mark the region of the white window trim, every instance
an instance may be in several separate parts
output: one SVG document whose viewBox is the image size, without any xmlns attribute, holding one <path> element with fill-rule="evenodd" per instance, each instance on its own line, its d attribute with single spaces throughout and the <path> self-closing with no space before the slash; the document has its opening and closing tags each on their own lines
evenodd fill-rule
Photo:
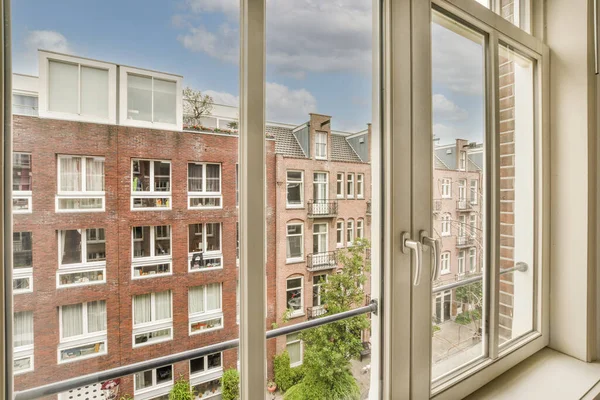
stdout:
<svg viewBox="0 0 600 400">
<path fill-rule="evenodd" d="M 327 160 L 328 156 L 328 136 L 327 132 L 323 131 L 315 131 L 315 159 L 318 160 Z M 319 148 L 318 145 L 323 143 L 316 139 L 321 137 L 325 137 L 325 155 L 319 155 L 319 152 L 316 150 Z"/>
<path fill-rule="evenodd" d="M 363 239 L 364 237 L 364 219 L 360 218 L 356 220 L 356 239 Z M 359 232 L 361 233 L 359 237 Z"/>
<path fill-rule="evenodd" d="M 354 199 L 355 197 L 355 193 L 356 187 L 355 189 L 354 173 L 347 173 L 346 176 L 347 196 L 348 199 Z"/>
<path fill-rule="evenodd" d="M 440 271 L 441 275 L 445 275 L 450 273 L 451 271 L 451 253 L 448 251 L 446 251 L 441 253 L 440 260 L 441 264 L 440 267 Z M 447 257 L 447 262 L 448 260 L 447 266 L 449 267 L 445 268 L 444 267 L 444 258 L 445 254 Z"/>
<path fill-rule="evenodd" d="M 336 247 L 338 248 L 342 248 L 344 247 L 346 231 L 345 233 L 345 225 L 344 221 L 337 221 L 336 224 Z M 340 224 L 341 226 L 341 241 L 340 243 L 337 239 L 337 235 L 339 231 L 340 233 Z"/>
<path fill-rule="evenodd" d="M 325 236 L 325 249 L 321 251 L 320 251 L 316 254 L 326 253 L 328 252 L 329 246 L 329 224 L 327 223 L 314 223 L 313 226 L 313 244 L 312 248 L 314 249 L 315 239 L 315 235 L 317 238 L 317 243 L 319 243 L 319 240 L 321 236 Z M 325 225 L 325 229 L 326 228 L 324 232 L 315 232 L 315 228 L 317 225 L 321 225 L 319 226 Z"/>
<path fill-rule="evenodd" d="M 451 230 L 452 232 L 451 225 L 451 218 L 448 214 L 444 214 L 441 218 L 441 235 L 442 237 L 446 237 L 451 236 Z M 447 230 L 444 228 L 448 228 Z"/>
<path fill-rule="evenodd" d="M 172 210 L 172 191 L 173 187 L 172 170 L 172 162 L 169 160 L 134 158 L 133 158 L 131 160 L 130 184 L 131 188 L 131 197 L 130 195 L 131 202 L 130 206 L 132 211 L 142 211 L 165 210 Z M 150 183 L 151 191 L 133 191 L 133 167 L 134 161 L 149 161 L 150 169 Z M 169 191 L 154 191 L 155 182 L 154 162 L 168 163 L 170 165 L 169 172 Z M 140 207 L 134 208 L 134 199 L 137 198 L 156 199 L 167 198 L 170 204 L 166 207 Z"/>
<path fill-rule="evenodd" d="M 173 250 L 172 227 L 171 225 L 145 225 L 141 226 L 135 226 L 131 227 L 131 280 L 157 278 L 165 276 L 169 276 L 173 274 L 172 259 Z M 134 236 L 134 228 L 142 228 L 142 232 L 145 227 L 149 227 L 150 235 L 150 256 L 138 257 L 134 257 L 134 245 L 135 241 Z M 155 256 L 156 230 L 157 226 L 168 226 L 169 228 L 170 254 Z M 157 265 L 159 264 L 169 264 L 169 272 L 165 273 L 143 275 L 135 276 L 135 268 L 147 266 Z"/>
<path fill-rule="evenodd" d="M 171 366 L 171 380 L 157 385 L 157 368 L 151 370 L 152 372 L 152 385 L 148 387 L 140 389 L 137 389 L 136 384 L 135 373 L 133 377 L 134 394 L 136 399 L 142 399 L 142 400 L 151 398 L 169 393 L 174 383 L 174 376 L 175 372 L 173 363 Z M 142 374 L 148 371 L 146 370 L 138 373 Z"/>
<path fill-rule="evenodd" d="M 290 360 L 290 367 L 292 368 L 300 366 L 303 364 L 303 343 L 301 339 L 297 339 L 290 342 L 287 341 L 287 335 L 286 338 L 286 351 L 287 349 L 288 344 L 292 344 L 299 343 L 300 347 L 300 361 L 298 362 L 292 363 Z"/>
<path fill-rule="evenodd" d="M 208 356 L 198 357 L 203 359 L 204 366 L 204 370 L 202 372 L 198 372 L 192 373 L 191 368 L 191 358 L 188 362 L 190 383 L 191 385 L 195 385 L 199 384 L 216 379 L 220 378 L 223 373 L 223 352 L 218 352 L 209 355 L 220 354 L 221 365 L 218 367 L 208 368 Z"/>
<path fill-rule="evenodd" d="M 316 285 L 319 289 L 318 292 L 319 303 L 322 303 L 321 295 L 322 285 L 328 281 L 328 275 L 326 274 L 317 274 L 319 275 L 314 275 L 312 281 L 313 289 Z M 324 277 L 323 281 L 317 284 L 314 283 L 314 278 L 316 277 L 320 277 L 318 278 Z M 321 304 L 317 306 L 312 305 L 313 310 L 316 309 L 323 309 L 325 304 Z"/>
<path fill-rule="evenodd" d="M 136 295 L 132 295 L 132 301 L 131 305 L 132 309 L 132 348 L 137 348 L 164 342 L 169 341 L 173 339 L 173 295 L 171 290 L 167 290 L 170 296 L 170 318 L 159 320 L 155 320 L 156 316 L 155 296 L 156 292 L 151 292 L 151 321 L 145 323 L 135 324 L 135 299 Z M 170 331 L 170 336 L 159 339 L 138 344 L 135 343 L 135 336 L 167 329 Z M 140 295 L 148 294 L 147 292 Z"/>
<path fill-rule="evenodd" d="M 288 281 L 298 279 L 300 279 L 300 302 L 301 306 L 300 309 L 290 312 L 290 318 L 300 317 L 305 315 L 304 298 L 304 276 L 294 276 L 286 278 L 285 301 L 286 309 L 291 310 L 287 303 L 287 295 L 288 291 L 293 290 L 297 290 L 297 287 L 293 289 L 288 289 Z"/>
<path fill-rule="evenodd" d="M 286 202 L 286 208 L 291 209 L 296 209 L 294 208 L 300 209 L 304 208 L 304 171 L 298 170 L 287 170 L 286 173 L 286 196 L 285 194 Z M 301 174 L 301 178 L 300 185 L 301 183 L 300 196 L 300 204 L 290 204 L 288 201 L 288 194 L 287 196 L 288 185 L 290 182 L 288 176 L 289 171 L 290 172 L 298 172 Z"/>
<path fill-rule="evenodd" d="M 57 230 L 57 238 L 58 269 L 56 273 L 56 288 L 65 288 L 105 284 L 106 282 L 106 260 L 100 261 L 87 261 L 87 229 L 104 229 L 106 228 L 84 228 L 80 229 L 75 229 Z M 62 244 L 62 238 L 61 231 L 76 230 L 81 231 L 81 263 L 66 264 L 62 264 L 62 258 L 61 254 Z M 86 272 L 101 272 L 103 276 L 102 280 L 69 284 L 60 284 L 60 278 L 63 275 L 67 275 L 75 273 L 83 273 Z M 105 239 L 106 237 L 106 230 L 105 231 Z M 106 239 L 104 241 L 106 244 Z"/>
<path fill-rule="evenodd" d="M 472 205 L 477 205 L 478 203 L 478 188 L 479 184 L 478 180 L 474 179 L 471 179 L 469 188 L 470 190 L 470 197 L 469 199 Z M 472 184 L 475 183 L 475 185 Z"/>
<path fill-rule="evenodd" d="M 344 199 L 345 197 L 345 173 L 339 171 L 336 175 L 336 197 L 339 199 Z M 341 186 L 341 192 L 338 190 Z M 340 177 L 341 175 L 341 179 L 340 181 Z"/>
<path fill-rule="evenodd" d="M 445 199 L 451 198 L 452 196 L 452 182 L 450 178 L 442 178 L 442 190 L 441 197 Z M 444 188 L 448 188 L 447 192 L 446 194 Z"/>
<path fill-rule="evenodd" d="M 58 155 L 57 160 L 57 193 L 55 199 L 55 209 L 57 213 L 77 213 L 100 212 L 105 212 L 105 191 L 88 191 L 86 187 L 87 183 L 86 179 L 87 159 L 102 160 L 106 168 L 106 162 L 105 157 L 101 157 L 82 155 Z M 81 159 L 81 191 L 61 191 L 61 182 L 60 159 L 73 159 L 77 158 Z M 70 209 L 62 209 L 59 207 L 60 201 L 64 199 L 101 199 L 102 204 L 100 208 L 86 209 L 88 208 Z M 105 174 L 103 178 L 105 181 Z"/>
<path fill-rule="evenodd" d="M 464 250 L 460 250 L 458 254 L 457 261 L 458 266 L 457 267 L 457 274 L 460 276 L 464 275 L 467 271 L 466 266 L 466 255 Z M 462 265 L 462 272 L 461 269 L 461 263 Z"/>
<path fill-rule="evenodd" d="M 62 364 L 69 363 L 105 355 L 108 353 L 108 349 L 107 330 L 95 332 L 88 332 L 88 302 L 82 302 L 84 303 L 67 304 L 70 305 L 82 304 L 82 324 L 83 332 L 81 335 L 63 338 L 62 326 L 63 310 L 62 306 L 59 307 L 59 344 L 57 354 L 57 360 L 58 364 Z M 103 344 L 103 350 L 98 352 L 70 359 L 62 360 L 61 357 L 61 352 L 69 349 L 92 344 Z M 107 327 L 108 320 L 104 323 Z M 100 301 L 104 301 L 106 304 L 106 300 L 97 300 Z"/>
<path fill-rule="evenodd" d="M 354 221 L 353 219 L 349 219 L 346 223 L 346 237 L 347 247 L 352 247 L 354 243 L 355 239 L 355 230 Z M 351 232 L 351 235 L 352 241 L 348 241 L 348 232 Z"/>
<path fill-rule="evenodd" d="M 183 131 L 183 96 L 182 87 L 183 77 L 181 76 L 140 69 L 122 66 L 119 66 L 119 75 L 119 125 L 127 126 Z M 149 78 L 155 78 L 176 83 L 176 124 L 133 120 L 127 119 L 128 93 L 128 76 L 131 74 Z"/>
<path fill-rule="evenodd" d="M 364 191 L 365 179 L 365 175 L 363 174 L 358 173 L 357 175 L 356 173 L 356 197 L 359 199 L 364 199 Z"/>
<path fill-rule="evenodd" d="M 27 209 L 23 210 L 16 210 L 13 206 L 13 214 L 28 214 L 32 213 L 32 190 L 27 191 L 17 190 L 13 190 L 12 195 L 12 200 L 26 199 L 28 204 Z M 32 154 L 27 152 L 18 152 L 16 151 L 12 154 L 25 154 L 29 155 L 32 161 Z M 10 167 L 14 169 L 14 165 Z M 33 161 L 30 162 L 33 164 Z"/>
<path fill-rule="evenodd" d="M 14 367 L 14 362 L 18 360 L 25 359 L 29 359 L 30 364 L 30 368 L 20 370 L 18 371 L 14 371 L 14 376 L 19 375 L 34 371 L 35 370 L 34 361 L 34 349 L 31 345 L 31 349 L 23 350 L 13 349 L 13 369 Z"/>
<path fill-rule="evenodd" d="M 189 162 L 187 172 L 187 181 L 186 181 L 188 192 L 188 209 L 192 210 L 199 209 L 203 210 L 212 209 L 222 209 L 223 207 L 222 185 L 223 177 L 223 168 L 221 163 L 215 163 Z M 206 165 L 219 165 L 219 187 L 221 190 L 217 192 L 212 192 L 206 191 Z M 201 165 L 203 170 L 203 176 L 202 183 L 203 191 L 191 191 L 189 188 L 189 169 L 190 165 Z M 192 199 L 219 199 L 220 206 L 192 206 L 191 203 Z"/>
<path fill-rule="evenodd" d="M 469 251 L 469 272 L 475 272 L 477 268 L 477 251 L 473 248 L 472 247 Z"/>
<path fill-rule="evenodd" d="M 192 313 L 188 313 L 188 332 L 189 336 L 198 335 L 218 330 L 224 329 L 224 318 L 222 298 L 223 290 L 223 284 L 219 282 L 219 292 L 220 298 L 219 302 L 220 308 L 208 311 Z M 198 331 L 192 333 L 192 324 L 208 321 L 214 319 L 221 319 L 221 324 L 219 326 Z M 203 303 L 206 307 L 208 296 L 207 287 L 209 284 L 200 285 L 203 289 Z M 189 289 L 188 291 L 188 308 L 189 306 Z"/>
<path fill-rule="evenodd" d="M 223 237 L 222 239 L 223 231 L 223 224 L 220 222 L 214 222 L 220 225 L 220 237 L 219 241 L 221 248 L 217 251 L 202 251 L 203 259 L 218 259 L 220 266 L 214 267 L 208 267 L 197 269 L 192 270 L 191 265 L 192 257 L 197 252 L 189 252 L 189 224 L 188 227 L 188 272 L 193 273 L 199 272 L 203 272 L 215 270 L 219 270 L 223 269 Z M 207 247 L 206 235 L 206 225 L 213 222 L 205 222 L 201 223 L 202 227 L 203 249 Z M 239 259 L 236 260 L 239 262 Z"/>
<path fill-rule="evenodd" d="M 39 97 L 38 101 L 39 115 L 42 118 L 47 118 L 87 122 L 110 124 L 116 124 L 117 95 L 117 65 L 83 58 L 43 51 L 38 51 L 39 63 Z M 50 111 L 48 108 L 49 94 L 49 65 L 50 61 L 55 61 L 87 67 L 102 69 L 108 71 L 108 118 L 103 118 L 95 116 Z"/>
<path fill-rule="evenodd" d="M 13 284 L 13 294 L 17 295 L 18 294 L 29 293 L 33 293 L 33 267 L 29 268 L 21 268 L 13 269 L 13 278 L 12 276 Z M 29 289 L 14 289 L 14 281 L 18 280 L 21 279 L 29 279 Z"/>
<path fill-rule="evenodd" d="M 304 248 L 304 223 L 300 222 L 292 222 L 286 224 L 286 249 L 289 236 L 290 237 L 300 237 L 301 247 L 301 253 L 298 257 L 294 257 L 288 258 L 287 255 L 287 248 L 286 251 L 286 263 L 292 263 L 303 262 L 304 260 L 305 249 Z M 290 236 L 288 233 L 288 226 L 298 225 L 301 226 L 301 234 L 294 234 Z"/>
</svg>

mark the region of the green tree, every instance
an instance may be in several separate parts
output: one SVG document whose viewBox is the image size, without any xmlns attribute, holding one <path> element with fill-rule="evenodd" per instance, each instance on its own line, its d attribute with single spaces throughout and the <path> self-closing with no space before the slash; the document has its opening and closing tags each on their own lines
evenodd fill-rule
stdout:
<svg viewBox="0 0 600 400">
<path fill-rule="evenodd" d="M 201 91 L 186 87 L 183 91 L 183 114 L 184 124 L 189 125 L 200 125 L 200 118 L 211 113 L 213 106 L 213 98 L 208 95 L 203 95 Z"/>
<path fill-rule="evenodd" d="M 482 282 L 477 282 L 457 288 L 455 292 L 455 300 L 461 304 L 462 312 L 456 317 L 455 322 L 460 325 L 465 326 L 472 324 L 476 333 L 479 333 L 481 326 L 481 320 L 483 301 L 483 291 Z M 459 328 L 459 342 L 460 340 L 460 326 Z"/>
<path fill-rule="evenodd" d="M 221 395 L 223 400 L 239 400 L 239 387 L 240 383 L 239 372 L 235 368 L 230 368 L 223 373 L 222 380 L 222 393 Z"/>
<path fill-rule="evenodd" d="M 350 370 L 350 360 L 359 357 L 363 347 L 360 333 L 369 327 L 369 321 L 366 315 L 361 315 L 316 328 L 301 333 L 300 336 L 304 343 L 303 371 L 304 375 L 300 382 L 289 389 L 285 394 L 285 400 L 304 400 L 323 399 L 334 400 L 359 399 L 360 389 Z M 357 239 L 352 247 L 339 254 L 339 261 L 342 267 L 335 274 L 331 274 L 321 287 L 321 297 L 329 315 L 347 311 L 364 304 L 365 298 L 363 287 L 370 267 L 365 258 L 366 251 L 370 245 L 366 239 Z"/>
<path fill-rule="evenodd" d="M 180 379 L 178 379 L 169 393 L 169 400 L 193 400 L 195 395 L 194 390 L 190 386 L 189 382 L 181 376 Z"/>
</svg>

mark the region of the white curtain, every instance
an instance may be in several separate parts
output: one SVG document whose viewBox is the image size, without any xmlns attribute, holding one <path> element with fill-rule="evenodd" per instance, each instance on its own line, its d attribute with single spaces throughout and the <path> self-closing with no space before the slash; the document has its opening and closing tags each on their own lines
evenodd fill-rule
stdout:
<svg viewBox="0 0 600 400">
<path fill-rule="evenodd" d="M 161 320 L 171 318 L 171 291 L 160 292 L 155 294 L 156 320 Z"/>
<path fill-rule="evenodd" d="M 216 284 L 211 284 L 207 286 L 207 311 L 217 310 L 221 308 L 221 283 L 214 283 Z"/>
<path fill-rule="evenodd" d="M 14 338 L 13 342 L 15 347 L 25 346 L 33 344 L 33 311 L 28 311 L 26 312 L 18 312 L 14 314 L 14 328 L 13 332 Z"/>
<path fill-rule="evenodd" d="M 189 164 L 188 175 L 188 190 L 191 192 L 199 192 L 203 191 L 202 183 L 203 175 L 203 166 L 196 164 Z"/>
<path fill-rule="evenodd" d="M 102 118 L 108 118 L 108 111 L 109 107 L 108 102 L 109 93 L 108 70 L 81 66 L 81 114 L 94 116 Z"/>
<path fill-rule="evenodd" d="M 60 167 L 60 191 L 82 191 L 81 178 L 81 158 L 77 157 L 59 157 Z"/>
<path fill-rule="evenodd" d="M 73 305 L 62 306 L 62 337 L 66 338 L 83 334 L 83 311 L 82 304 L 75 304 Z"/>
<path fill-rule="evenodd" d="M 86 191 L 104 191 L 104 160 L 100 159 L 90 158 L 86 158 Z"/>
<path fill-rule="evenodd" d="M 106 301 L 95 301 L 87 304 L 88 310 L 88 332 L 98 332 L 106 330 Z"/>
<path fill-rule="evenodd" d="M 48 105 L 50 111 L 78 114 L 78 101 L 79 97 L 78 93 L 79 67 L 78 65 L 54 61 L 49 61 L 49 68 Z"/>
<path fill-rule="evenodd" d="M 204 286 L 193 287 L 189 288 L 188 297 L 189 295 L 189 314 L 200 313 L 204 312 Z"/>
<path fill-rule="evenodd" d="M 220 192 L 220 165 L 206 165 L 206 176 L 207 174 L 206 183 L 206 188 L 207 192 Z"/>
<path fill-rule="evenodd" d="M 149 322 L 151 321 L 151 294 L 145 294 L 143 295 L 138 295 L 134 297 L 134 325 Z"/>
</svg>

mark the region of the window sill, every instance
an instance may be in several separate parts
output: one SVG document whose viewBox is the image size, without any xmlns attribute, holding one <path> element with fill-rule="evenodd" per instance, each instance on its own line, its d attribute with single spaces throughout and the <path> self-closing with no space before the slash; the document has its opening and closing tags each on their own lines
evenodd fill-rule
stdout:
<svg viewBox="0 0 600 400">
<path fill-rule="evenodd" d="M 305 262 L 304 258 L 301 258 L 297 259 L 287 259 L 286 261 L 286 265 L 296 264 L 303 263 Z"/>
</svg>

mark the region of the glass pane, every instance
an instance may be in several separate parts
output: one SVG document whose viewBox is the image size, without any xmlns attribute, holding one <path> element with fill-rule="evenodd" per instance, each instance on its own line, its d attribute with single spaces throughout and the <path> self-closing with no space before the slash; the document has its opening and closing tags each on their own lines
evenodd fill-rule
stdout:
<svg viewBox="0 0 600 400">
<path fill-rule="evenodd" d="M 152 122 L 152 78 L 128 74 L 127 79 L 127 118 L 133 120 L 145 121 Z"/>
<path fill-rule="evenodd" d="M 77 114 L 79 113 L 79 70 L 79 66 L 77 65 L 53 61 L 49 61 L 48 92 L 48 107 L 49 111 Z"/>
<path fill-rule="evenodd" d="M 534 306 L 534 220 L 535 216 L 534 205 L 534 167 L 532 154 L 534 154 L 534 62 L 509 48 L 501 46 L 499 57 L 500 87 L 500 176 L 501 182 L 500 209 L 500 268 L 499 343 L 502 344 L 533 330 Z"/>
<path fill-rule="evenodd" d="M 176 83 L 159 79 L 154 79 L 153 107 L 154 115 L 153 121 L 156 122 L 176 124 Z"/>
<path fill-rule="evenodd" d="M 13 153 L 13 191 L 32 191 L 32 186 L 31 155 L 24 153 Z"/>
<path fill-rule="evenodd" d="M 86 115 L 103 118 L 108 118 L 109 100 L 109 84 L 108 71 L 100 69 L 81 66 L 81 114 Z"/>
<path fill-rule="evenodd" d="M 482 284 L 486 269 L 484 262 L 485 242 L 483 222 L 485 218 L 484 211 L 485 158 L 484 37 L 472 29 L 433 11 L 432 29 L 433 147 L 434 158 L 433 179 L 433 228 L 434 238 L 441 240 L 441 257 L 440 276 L 433 284 L 432 307 L 432 378 L 435 382 L 457 368 L 484 355 L 482 322 L 487 305 Z M 464 285 L 456 287 L 457 282 L 464 281 Z"/>
<path fill-rule="evenodd" d="M 501 16 L 510 22 L 526 31 L 530 32 L 530 21 L 529 23 L 531 3 L 530 0 L 495 0 L 499 2 L 500 12 Z"/>
<path fill-rule="evenodd" d="M 59 157 L 59 163 L 60 185 L 59 190 L 63 192 L 78 192 L 82 190 L 82 180 L 81 157 Z"/>
<path fill-rule="evenodd" d="M 32 232 L 13 232 L 13 268 L 32 268 Z"/>
<path fill-rule="evenodd" d="M 74 264 L 81 263 L 82 261 L 81 234 L 81 230 L 70 230 L 66 231 L 61 231 L 59 232 L 61 248 L 60 247 L 61 260 L 61 264 Z"/>
</svg>

